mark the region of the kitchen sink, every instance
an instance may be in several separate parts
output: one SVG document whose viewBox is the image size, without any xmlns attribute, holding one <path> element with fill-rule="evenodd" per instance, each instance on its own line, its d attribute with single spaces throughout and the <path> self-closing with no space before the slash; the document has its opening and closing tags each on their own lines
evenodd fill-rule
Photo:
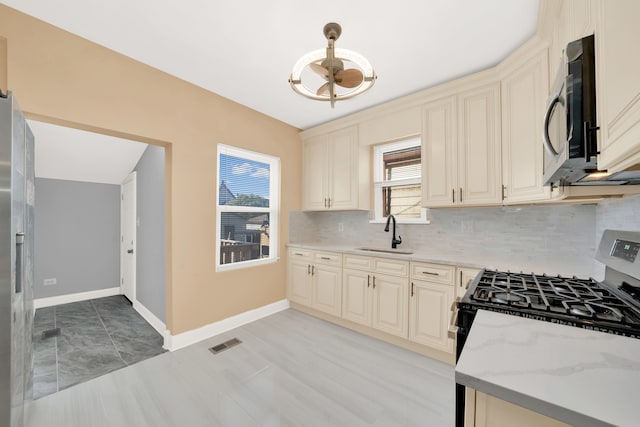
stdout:
<svg viewBox="0 0 640 427">
<path fill-rule="evenodd" d="M 406 251 L 390 249 L 371 248 L 363 247 L 359 247 L 361 248 L 356 248 L 356 250 L 372 252 L 385 253 L 392 254 L 405 255 L 409 255 L 414 253 L 411 251 Z"/>
</svg>

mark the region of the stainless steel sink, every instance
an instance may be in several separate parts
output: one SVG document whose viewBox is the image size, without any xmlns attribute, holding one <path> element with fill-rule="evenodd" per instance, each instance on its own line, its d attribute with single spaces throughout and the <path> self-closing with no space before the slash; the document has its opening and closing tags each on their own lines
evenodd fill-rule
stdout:
<svg viewBox="0 0 640 427">
<path fill-rule="evenodd" d="M 390 249 L 371 248 L 363 247 L 359 247 L 361 248 L 356 248 L 356 250 L 372 252 L 385 253 L 392 254 L 405 255 L 409 255 L 414 253 L 411 251 L 406 251 Z"/>
</svg>

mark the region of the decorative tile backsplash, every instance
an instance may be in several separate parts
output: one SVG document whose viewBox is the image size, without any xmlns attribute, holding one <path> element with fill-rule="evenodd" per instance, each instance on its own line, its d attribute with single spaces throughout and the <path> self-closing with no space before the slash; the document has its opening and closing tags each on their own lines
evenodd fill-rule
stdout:
<svg viewBox="0 0 640 427">
<path fill-rule="evenodd" d="M 610 228 L 640 230 L 640 196 L 602 202 L 598 205 L 572 205 L 436 209 L 429 210 L 430 225 L 398 224 L 397 233 L 402 236 L 403 242 L 398 249 L 411 250 L 428 258 L 466 261 L 504 270 L 570 275 L 602 279 L 604 267 L 593 258 L 603 229 Z M 353 247 L 363 246 L 385 248 L 390 247 L 391 233 L 384 232 L 384 223 L 369 223 L 369 211 L 319 212 L 297 212 L 290 212 L 290 242 Z"/>
</svg>

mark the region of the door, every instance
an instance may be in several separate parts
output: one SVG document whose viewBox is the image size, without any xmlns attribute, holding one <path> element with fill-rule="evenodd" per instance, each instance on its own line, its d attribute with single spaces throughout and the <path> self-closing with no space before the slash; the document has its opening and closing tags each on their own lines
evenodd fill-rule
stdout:
<svg viewBox="0 0 640 427">
<path fill-rule="evenodd" d="M 311 306 L 311 286 L 310 273 L 311 265 L 308 263 L 290 262 L 289 267 L 288 281 L 289 285 L 289 299 L 294 302 L 308 306 Z"/>
<path fill-rule="evenodd" d="M 316 265 L 313 271 L 313 286 L 312 307 L 316 309 L 338 317 L 341 315 L 341 307 L 342 297 L 341 293 L 342 283 L 342 268 L 330 266 Z"/>
<path fill-rule="evenodd" d="M 370 288 L 372 275 L 364 271 L 353 270 L 349 269 L 343 269 L 343 297 L 342 318 L 367 326 L 371 326 L 371 295 Z"/>
<path fill-rule="evenodd" d="M 304 142 L 303 149 L 303 210 L 323 210 L 327 208 L 328 188 L 327 184 L 328 150 L 328 139 L 325 135 L 320 137 L 316 137 Z"/>
<path fill-rule="evenodd" d="M 408 279 L 403 277 L 397 277 L 382 275 L 375 275 L 372 280 L 373 296 L 372 327 L 387 333 L 402 337 L 407 339 L 408 321 Z"/>
<path fill-rule="evenodd" d="M 121 185 L 121 293 L 132 302 L 136 301 L 136 200 L 136 173 L 132 172 Z"/>
<path fill-rule="evenodd" d="M 436 349 L 448 352 L 453 352 L 453 340 L 448 338 L 449 319 L 451 314 L 450 309 L 454 296 L 455 288 L 451 285 L 414 280 L 411 285 L 409 324 L 409 339 Z"/>
</svg>

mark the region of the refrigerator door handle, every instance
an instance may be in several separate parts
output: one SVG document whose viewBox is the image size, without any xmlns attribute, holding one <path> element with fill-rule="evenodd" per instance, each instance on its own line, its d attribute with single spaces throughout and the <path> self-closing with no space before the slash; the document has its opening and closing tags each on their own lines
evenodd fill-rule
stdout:
<svg viewBox="0 0 640 427">
<path fill-rule="evenodd" d="M 16 235 L 16 257 L 15 290 L 16 295 L 22 291 L 23 269 L 23 258 L 24 240 L 25 234 L 22 232 L 18 232 Z"/>
</svg>

